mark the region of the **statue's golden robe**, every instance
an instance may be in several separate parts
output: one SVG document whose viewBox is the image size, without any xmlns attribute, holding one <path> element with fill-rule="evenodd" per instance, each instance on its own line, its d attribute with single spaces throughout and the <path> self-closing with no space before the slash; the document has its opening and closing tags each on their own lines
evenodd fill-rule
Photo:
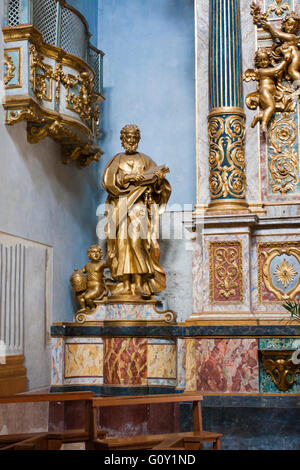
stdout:
<svg viewBox="0 0 300 470">
<path fill-rule="evenodd" d="M 122 179 L 125 175 L 148 174 L 158 168 L 151 158 L 141 153 L 131 154 L 120 153 L 111 159 L 104 172 L 102 184 L 104 188 L 109 194 L 106 203 L 108 220 L 107 229 L 107 239 L 108 257 L 111 261 L 111 272 L 114 279 L 121 282 L 124 276 L 138 274 L 142 275 L 144 291 L 150 295 L 164 290 L 166 286 L 166 279 L 164 271 L 159 263 L 160 249 L 158 242 L 159 230 L 159 217 L 164 211 L 172 189 L 166 178 L 159 182 L 155 177 L 152 183 L 148 177 L 144 182 L 134 183 L 122 183 Z"/>
</svg>

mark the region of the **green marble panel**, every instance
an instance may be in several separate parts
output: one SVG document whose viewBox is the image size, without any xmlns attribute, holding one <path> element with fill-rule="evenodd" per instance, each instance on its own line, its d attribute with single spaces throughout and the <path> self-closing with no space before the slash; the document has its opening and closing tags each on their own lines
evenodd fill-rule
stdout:
<svg viewBox="0 0 300 470">
<path fill-rule="evenodd" d="M 258 339 L 258 350 L 293 350 L 300 349 L 300 339 L 298 338 L 269 338 L 267 339 Z"/>
</svg>

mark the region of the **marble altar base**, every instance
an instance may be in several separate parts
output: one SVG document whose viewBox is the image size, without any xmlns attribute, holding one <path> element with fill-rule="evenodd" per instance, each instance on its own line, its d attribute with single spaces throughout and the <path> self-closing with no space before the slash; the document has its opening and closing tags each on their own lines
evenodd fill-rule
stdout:
<svg viewBox="0 0 300 470">
<path fill-rule="evenodd" d="M 261 360 L 261 351 L 272 349 L 279 356 L 282 350 L 290 351 L 289 359 L 295 350 L 300 349 L 300 327 L 291 325 L 284 327 L 267 325 L 255 326 L 199 326 L 180 325 L 154 326 L 106 326 L 67 324 L 57 324 L 52 326 L 52 371 L 51 390 L 57 392 L 66 390 L 70 391 L 93 390 L 97 395 L 164 393 L 179 393 L 185 391 L 197 391 L 203 393 L 247 394 L 282 393 L 273 382 L 271 376 L 265 370 Z M 300 373 L 298 373 L 295 382 L 286 393 L 291 394 L 299 393 Z"/>
<path fill-rule="evenodd" d="M 161 324 L 161 325 L 173 323 L 175 322 L 175 314 L 172 310 L 161 311 L 156 308 L 157 300 L 150 300 L 142 303 L 138 302 L 127 302 L 113 303 L 109 300 L 99 301 L 95 301 L 97 306 L 96 309 L 90 312 L 77 312 L 75 316 L 75 322 L 78 324 L 92 324 L 131 325 L 143 323 L 152 324 Z"/>
</svg>

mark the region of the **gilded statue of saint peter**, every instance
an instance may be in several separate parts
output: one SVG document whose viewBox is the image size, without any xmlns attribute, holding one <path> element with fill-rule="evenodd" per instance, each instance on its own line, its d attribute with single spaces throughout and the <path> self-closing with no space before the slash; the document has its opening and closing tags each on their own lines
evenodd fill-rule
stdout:
<svg viewBox="0 0 300 470">
<path fill-rule="evenodd" d="M 165 174 L 170 171 L 165 165 L 159 166 L 148 156 L 137 151 L 140 138 L 140 129 L 135 125 L 126 125 L 121 131 L 121 140 L 125 153 L 120 153 L 114 156 L 108 163 L 104 172 L 102 184 L 108 195 L 106 203 L 108 220 L 107 227 L 107 257 L 109 261 L 112 277 L 117 281 L 112 290 L 112 297 L 131 298 L 151 298 L 152 294 L 156 294 L 165 289 L 166 285 L 165 272 L 159 263 L 160 249 L 158 241 L 159 229 L 159 217 L 164 211 L 171 192 L 170 183 L 165 178 Z"/>
</svg>

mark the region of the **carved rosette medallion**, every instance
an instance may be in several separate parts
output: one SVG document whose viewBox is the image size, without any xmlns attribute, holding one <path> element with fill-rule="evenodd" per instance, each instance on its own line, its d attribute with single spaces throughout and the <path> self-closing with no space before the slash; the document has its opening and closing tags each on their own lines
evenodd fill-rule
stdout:
<svg viewBox="0 0 300 470">
<path fill-rule="evenodd" d="M 244 199 L 246 186 L 244 145 L 245 147 L 245 120 L 244 115 L 238 114 L 230 114 L 223 113 L 219 114 L 213 114 L 208 117 L 209 151 L 209 155 L 210 175 L 209 182 L 211 198 L 215 200 L 233 198 Z"/>
<path fill-rule="evenodd" d="M 259 262 L 258 271 L 258 282 L 259 298 L 261 302 L 270 301 L 279 301 L 294 300 L 296 296 L 300 293 L 300 246 L 290 245 L 282 246 L 270 243 L 271 244 L 259 244 L 258 251 L 258 258 Z"/>
<path fill-rule="evenodd" d="M 241 243 L 238 241 L 211 242 L 209 246 L 210 286 L 210 302 L 243 302 L 243 285 L 242 262 L 242 250 Z"/>
</svg>

